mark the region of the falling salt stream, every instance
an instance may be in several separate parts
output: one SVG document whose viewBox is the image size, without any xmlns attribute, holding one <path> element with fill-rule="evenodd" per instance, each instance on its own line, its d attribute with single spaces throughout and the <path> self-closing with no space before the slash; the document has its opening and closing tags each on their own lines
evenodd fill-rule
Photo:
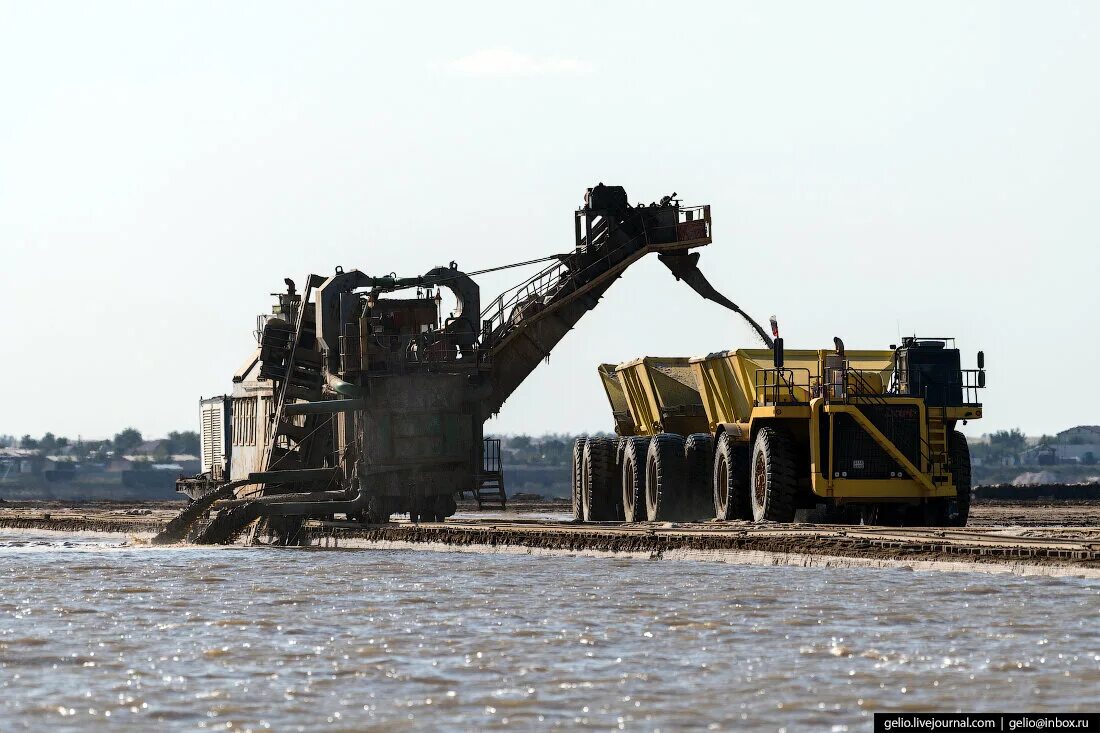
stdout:
<svg viewBox="0 0 1100 733">
<path fill-rule="evenodd" d="M 610 558 L 372 550 L 327 550 L 132 546 L 116 537 L 0 532 L 0 730 L 413 730 L 577 727 L 682 730 L 871 730 L 871 712 L 894 710 L 1092 710 L 1100 704 L 1100 580 L 901 570 L 796 568 Z"/>
</svg>

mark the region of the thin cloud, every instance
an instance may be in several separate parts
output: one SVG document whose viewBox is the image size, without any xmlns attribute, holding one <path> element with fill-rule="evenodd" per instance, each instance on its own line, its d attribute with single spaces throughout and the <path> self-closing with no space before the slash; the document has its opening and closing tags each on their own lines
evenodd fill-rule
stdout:
<svg viewBox="0 0 1100 733">
<path fill-rule="evenodd" d="M 467 76 L 500 77 L 543 76 L 550 75 L 582 75 L 592 72 L 592 66 L 583 60 L 558 57 L 537 57 L 502 48 L 480 50 L 445 63 L 445 69 L 452 73 Z"/>
</svg>

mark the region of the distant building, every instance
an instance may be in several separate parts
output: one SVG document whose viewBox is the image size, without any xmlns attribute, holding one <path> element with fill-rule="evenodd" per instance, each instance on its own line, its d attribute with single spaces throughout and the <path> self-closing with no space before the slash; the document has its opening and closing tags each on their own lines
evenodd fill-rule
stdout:
<svg viewBox="0 0 1100 733">
<path fill-rule="evenodd" d="M 71 481 L 78 471 L 76 471 L 78 464 L 74 456 L 51 455 L 46 457 L 45 468 L 42 472 L 47 481 Z"/>
<path fill-rule="evenodd" d="M 45 467 L 46 460 L 38 449 L 10 448 L 0 448 L 0 477 L 8 476 L 16 474 L 41 474 Z"/>
<path fill-rule="evenodd" d="M 1100 444 L 1100 426 L 1083 425 L 1078 426 L 1059 432 L 1056 437 L 1056 443 L 1061 444 L 1090 444 L 1095 445 Z"/>
<path fill-rule="evenodd" d="M 171 463 L 181 466 L 182 473 L 192 475 L 200 472 L 200 457 L 189 454 L 175 454 L 170 456 Z"/>
<path fill-rule="evenodd" d="M 1086 443 L 1066 443 L 1058 442 L 1042 444 L 1028 449 L 1020 454 L 1020 462 L 1025 465 L 1045 465 L 1072 464 L 1093 465 L 1100 461 L 1100 438 L 1094 442 Z M 1060 436 L 1070 431 L 1063 431 Z M 1081 433 L 1076 433 L 1076 435 L 1088 435 Z"/>
</svg>

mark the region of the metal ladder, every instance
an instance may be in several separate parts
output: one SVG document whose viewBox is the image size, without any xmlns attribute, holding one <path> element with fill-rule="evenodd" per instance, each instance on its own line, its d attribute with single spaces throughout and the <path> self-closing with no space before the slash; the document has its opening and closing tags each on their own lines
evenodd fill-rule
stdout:
<svg viewBox="0 0 1100 733">
<path fill-rule="evenodd" d="M 501 440 L 496 438 L 485 438 L 481 466 L 476 478 L 476 483 L 473 493 L 478 505 L 479 510 L 484 509 L 486 504 L 496 504 L 502 510 L 506 508 L 507 497 L 505 491 L 502 461 L 501 456 Z"/>
<path fill-rule="evenodd" d="M 927 458 L 934 482 L 939 483 L 948 480 L 949 445 L 949 437 L 947 427 L 944 419 L 945 407 L 926 407 L 927 432 L 928 436 L 927 448 L 928 448 Z"/>
<path fill-rule="evenodd" d="M 269 474 L 300 472 L 298 476 L 311 476 L 315 473 L 323 481 L 333 472 L 310 471 L 322 467 L 323 454 L 314 447 L 312 438 L 332 417 L 325 415 L 310 415 L 300 422 L 287 413 L 287 405 L 303 402 L 315 402 L 321 399 L 324 379 L 323 370 L 323 356 L 317 346 L 315 308 L 309 297 L 317 283 L 311 278 L 303 295 L 292 330 L 264 329 L 263 352 L 270 357 L 261 364 L 260 377 L 274 380 L 276 400 L 272 414 L 271 434 L 265 449 L 262 472 Z"/>
</svg>

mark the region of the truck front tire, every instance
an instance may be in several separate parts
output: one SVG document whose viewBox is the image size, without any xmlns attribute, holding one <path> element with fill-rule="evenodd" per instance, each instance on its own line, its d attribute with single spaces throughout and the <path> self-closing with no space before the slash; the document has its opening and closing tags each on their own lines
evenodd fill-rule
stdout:
<svg viewBox="0 0 1100 733">
<path fill-rule="evenodd" d="M 792 442 L 786 432 L 772 427 L 764 427 L 758 433 L 753 449 L 751 475 L 751 497 L 754 521 L 792 522 L 795 516 L 797 483 Z"/>
<path fill-rule="evenodd" d="M 958 431 L 953 431 L 949 436 L 949 453 L 950 469 L 957 493 L 956 502 L 957 513 L 948 519 L 950 526 L 964 527 L 968 520 L 971 502 L 971 464 L 969 447 L 964 435 Z"/>
</svg>

